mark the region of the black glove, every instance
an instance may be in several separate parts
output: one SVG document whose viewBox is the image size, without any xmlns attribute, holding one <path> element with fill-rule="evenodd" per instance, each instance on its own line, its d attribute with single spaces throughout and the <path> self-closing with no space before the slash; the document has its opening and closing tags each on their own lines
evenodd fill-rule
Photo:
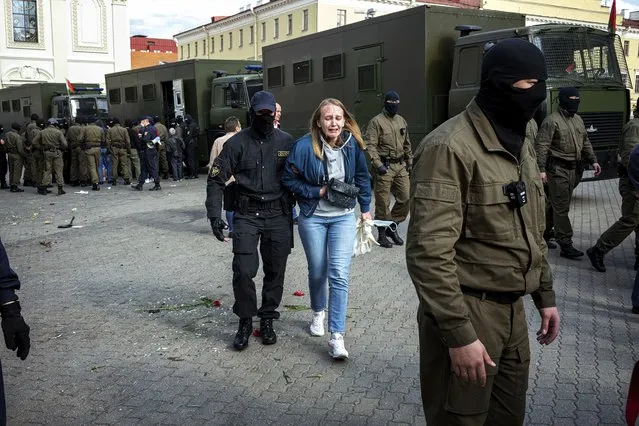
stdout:
<svg viewBox="0 0 639 426">
<path fill-rule="evenodd" d="M 21 308 L 18 301 L 5 305 L 0 306 L 0 313 L 2 320 L 1 325 L 5 341 L 7 348 L 13 351 L 17 349 L 17 355 L 22 361 L 27 358 L 30 348 L 29 326 L 26 324 L 21 314 Z"/>
<path fill-rule="evenodd" d="M 223 231 L 226 227 L 226 224 L 219 218 L 210 218 L 211 227 L 214 235 L 220 241 L 225 241 L 225 237 L 224 236 Z"/>
<path fill-rule="evenodd" d="M 406 163 L 406 169 L 409 175 L 412 171 L 412 169 L 413 167 L 411 163 Z"/>
<path fill-rule="evenodd" d="M 377 170 L 377 171 L 379 175 L 383 175 L 387 174 L 388 170 L 387 169 L 384 165 L 380 165 Z"/>
</svg>

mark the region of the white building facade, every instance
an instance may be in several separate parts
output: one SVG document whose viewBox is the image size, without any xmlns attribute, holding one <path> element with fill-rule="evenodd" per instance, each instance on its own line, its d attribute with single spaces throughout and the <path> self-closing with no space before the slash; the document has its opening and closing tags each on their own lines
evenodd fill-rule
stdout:
<svg viewBox="0 0 639 426">
<path fill-rule="evenodd" d="M 40 83 L 45 82 L 64 83 L 66 78 L 73 83 L 98 83 L 104 87 L 104 74 L 131 69 L 130 55 L 129 22 L 127 10 L 127 0 L 0 0 L 4 19 L 0 20 L 0 88 L 29 83 Z"/>
</svg>

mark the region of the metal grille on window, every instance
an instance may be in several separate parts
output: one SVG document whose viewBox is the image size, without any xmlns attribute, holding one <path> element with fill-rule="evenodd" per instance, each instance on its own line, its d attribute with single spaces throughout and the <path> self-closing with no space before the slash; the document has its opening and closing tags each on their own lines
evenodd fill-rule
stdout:
<svg viewBox="0 0 639 426">
<path fill-rule="evenodd" d="M 137 87 L 133 86 L 131 87 L 125 87 L 125 98 L 126 102 L 137 102 Z"/>
<path fill-rule="evenodd" d="M 358 66 L 358 91 L 365 91 L 376 90 L 376 68 L 374 64 L 369 65 Z"/>
<path fill-rule="evenodd" d="M 304 83 L 308 83 L 312 81 L 312 61 L 310 60 L 296 63 L 293 64 L 293 83 L 296 84 Z"/>
<path fill-rule="evenodd" d="M 618 36 L 611 37 L 608 33 L 592 32 L 587 27 L 575 27 L 568 31 L 550 28 L 538 31 L 533 36 L 533 42 L 544 54 L 547 66 L 549 82 L 556 87 L 581 86 L 594 83 L 599 84 L 606 82 L 631 88 L 631 80 L 622 76 L 628 75 L 627 65 L 621 41 Z"/>
<path fill-rule="evenodd" d="M 323 58 L 323 80 L 331 79 L 340 78 L 344 76 L 343 58 L 345 56 L 342 54 L 335 55 L 329 56 Z"/>
<path fill-rule="evenodd" d="M 10 112 L 10 106 L 11 108 L 10 101 L 8 100 L 4 101 L 2 101 L 2 112 Z"/>
<path fill-rule="evenodd" d="M 15 42 L 38 43 L 37 12 L 37 0 L 12 0 L 13 38 Z"/>
<path fill-rule="evenodd" d="M 143 100 L 147 101 L 150 100 L 156 100 L 155 85 L 153 84 L 142 85 L 142 90 Z"/>
<path fill-rule="evenodd" d="M 109 90 L 108 94 L 109 98 L 109 102 L 112 104 L 119 104 L 121 101 L 120 94 L 120 90 L 121 89 L 118 88 Z"/>
<path fill-rule="evenodd" d="M 283 66 L 279 66 L 275 67 L 269 68 L 267 70 L 268 87 L 274 87 L 283 86 L 284 84 Z"/>
<path fill-rule="evenodd" d="M 20 112 L 21 108 L 20 101 L 19 99 L 15 100 L 12 100 L 12 111 L 15 112 Z"/>
</svg>

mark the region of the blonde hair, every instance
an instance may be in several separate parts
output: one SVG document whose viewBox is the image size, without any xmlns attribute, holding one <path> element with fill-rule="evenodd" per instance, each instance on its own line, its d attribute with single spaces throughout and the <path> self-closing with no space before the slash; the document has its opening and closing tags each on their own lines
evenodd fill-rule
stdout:
<svg viewBox="0 0 639 426">
<path fill-rule="evenodd" d="M 312 115 L 309 125 L 312 143 L 313 152 L 318 159 L 323 160 L 324 155 L 323 148 L 323 144 L 321 139 L 323 135 L 321 128 L 317 123 L 320 119 L 321 115 L 321 110 L 328 105 L 332 105 L 340 108 L 343 110 L 345 122 L 344 126 L 344 130 L 348 131 L 357 142 L 361 149 L 365 150 L 366 146 L 363 140 L 360 129 L 352 114 L 348 111 L 342 102 L 333 98 L 327 98 L 322 101 Z"/>
</svg>

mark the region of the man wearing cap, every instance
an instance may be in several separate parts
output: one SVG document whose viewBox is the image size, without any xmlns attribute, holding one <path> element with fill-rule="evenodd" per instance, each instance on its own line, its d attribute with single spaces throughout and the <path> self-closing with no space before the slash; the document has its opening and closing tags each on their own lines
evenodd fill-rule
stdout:
<svg viewBox="0 0 639 426">
<path fill-rule="evenodd" d="M 154 125 L 160 138 L 160 144 L 158 144 L 158 165 L 159 175 L 164 179 L 168 179 L 169 171 L 169 163 L 167 158 L 166 145 L 169 138 L 169 133 L 167 127 L 160 121 L 160 117 L 156 115 L 153 117 Z"/>
<path fill-rule="evenodd" d="M 43 155 L 43 175 L 42 184 L 37 193 L 43 195 L 47 195 L 46 188 L 52 183 L 52 172 L 55 173 L 56 182 L 58 187 L 58 195 L 65 195 L 63 188 L 64 182 L 63 171 L 64 165 L 62 151 L 68 148 L 67 142 L 61 130 L 57 128 L 58 123 L 55 118 L 50 118 L 47 123 L 47 127 L 36 135 L 33 141 L 33 145 L 40 148 Z"/>
<path fill-rule="evenodd" d="M 398 93 L 391 90 L 385 94 L 383 111 L 369 122 L 364 137 L 367 144 L 367 151 L 372 169 L 371 173 L 374 178 L 375 208 L 375 218 L 380 220 L 391 221 L 397 225 L 406 219 L 409 211 L 409 193 L 410 185 L 409 174 L 411 170 L 413 158 L 406 120 L 397 113 L 400 105 L 400 99 Z M 394 227 L 378 227 L 378 243 L 385 248 L 391 248 L 394 244 L 402 246 L 404 242 Z M 391 194 L 395 199 L 395 203 L 391 211 Z"/>
<path fill-rule="evenodd" d="M 155 186 L 149 190 L 154 191 L 161 190 L 159 174 L 158 173 L 158 151 L 157 146 L 160 142 L 160 138 L 150 116 L 145 116 L 139 121 L 142 127 L 139 132 L 141 152 L 140 150 L 141 160 L 141 172 L 138 179 L 138 184 L 131 188 L 141 191 L 147 178 L 153 178 Z"/>
<path fill-rule="evenodd" d="M 130 138 L 127 129 L 121 126 L 119 118 L 115 117 L 111 121 L 110 126 L 106 134 L 106 144 L 112 158 L 112 162 L 113 178 L 112 185 L 116 187 L 118 175 L 123 177 L 125 185 L 130 185 L 130 170 L 129 159 L 127 155 L 131 148 Z"/>
<path fill-rule="evenodd" d="M 582 118 L 577 114 L 580 102 L 579 91 L 575 88 L 561 88 L 559 92 L 559 108 L 545 119 L 539 129 L 535 143 L 538 164 L 542 181 L 548 183 L 549 197 L 552 208 L 555 238 L 561 249 L 560 256 L 570 259 L 577 259 L 585 254 L 581 251 L 575 248 L 572 240 L 573 232 L 569 217 L 570 202 L 575 185 L 577 162 L 582 158 L 593 166 L 596 177 L 601 173 L 601 169 L 593 150 Z"/>
<path fill-rule="evenodd" d="M 221 218 L 223 197 L 225 210 L 234 210 L 233 261 L 233 287 L 235 299 L 233 311 L 240 318 L 238 331 L 234 340 L 234 347 L 238 350 L 246 349 L 253 328 L 252 317 L 257 315 L 260 319 L 261 342 L 266 345 L 276 343 L 276 335 L 273 329 L 273 320 L 279 318 L 278 306 L 281 302 L 286 264 L 293 242 L 291 213 L 292 197 L 281 184 L 281 177 L 285 162 L 293 142 L 291 135 L 273 127 L 276 109 L 274 96 L 268 91 L 258 91 L 251 99 L 251 124 L 229 139 L 211 166 L 207 182 L 207 197 L 206 202 L 207 214 L 215 237 L 221 241 L 225 240 L 223 232 L 225 225 Z M 259 268 L 258 241 L 260 245 L 264 274 L 261 306 L 258 310 L 254 279 Z M 233 176 L 236 181 L 225 188 L 225 184 Z"/>
<path fill-rule="evenodd" d="M 541 317 L 537 339 L 540 344 L 550 344 L 557 336 L 560 324 L 546 246 L 543 238 L 545 199 L 532 141 L 527 126 L 546 96 L 546 69 L 543 55 L 537 47 L 523 39 L 508 39 L 498 43 L 486 53 L 482 64 L 480 91 L 463 112 L 447 121 L 428 135 L 417 147 L 411 181 L 410 219 L 407 235 L 406 259 L 408 270 L 419 297 L 420 376 L 423 406 L 428 425 L 520 425 L 524 423 L 530 359 L 529 341 L 523 296 L 530 294 Z"/>
</svg>

